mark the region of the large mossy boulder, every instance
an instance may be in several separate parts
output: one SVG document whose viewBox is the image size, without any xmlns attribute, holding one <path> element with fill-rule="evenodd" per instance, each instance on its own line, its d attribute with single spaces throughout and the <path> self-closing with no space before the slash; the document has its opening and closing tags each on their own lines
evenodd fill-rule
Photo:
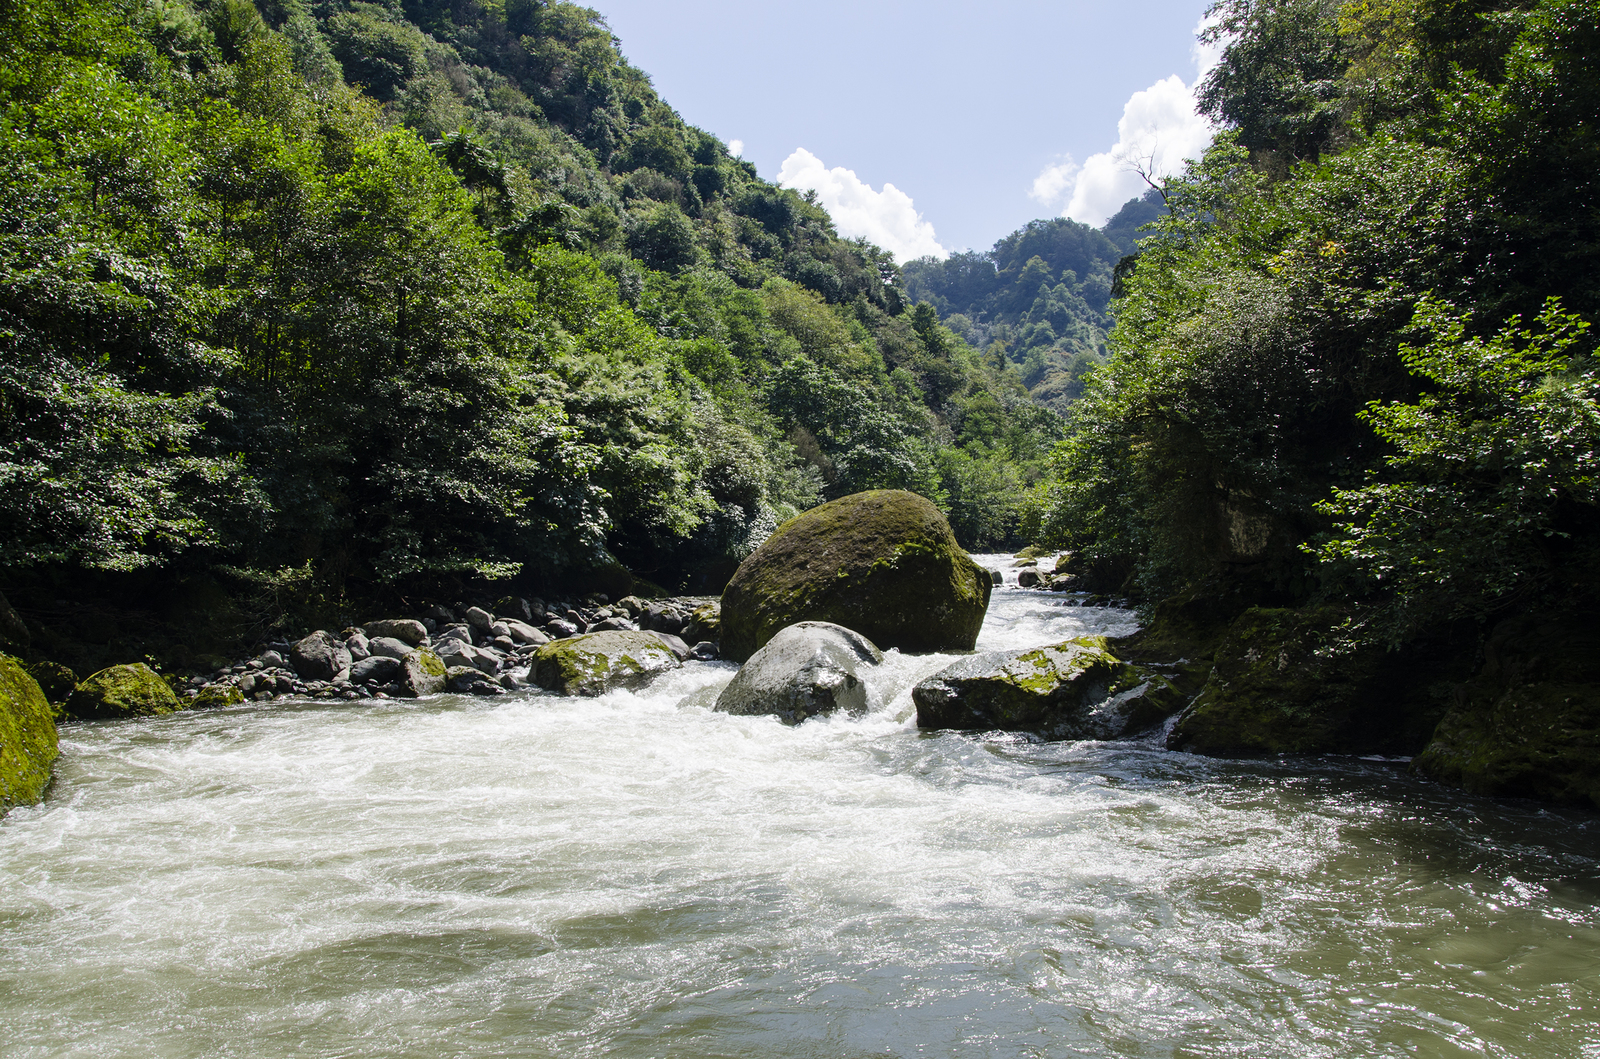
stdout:
<svg viewBox="0 0 1600 1059">
<path fill-rule="evenodd" d="M 853 714 L 866 711 L 869 695 L 860 675 L 864 669 L 881 664 L 883 656 L 873 643 L 850 629 L 826 622 L 801 622 L 781 630 L 751 656 L 719 696 L 714 710 L 739 715 L 776 715 L 783 723 L 793 725 L 812 717 L 844 710 Z"/>
<path fill-rule="evenodd" d="M 634 687 L 647 682 L 658 674 L 682 666 L 679 656 L 661 635 L 645 631 L 608 630 L 569 637 L 543 646 L 533 656 L 529 677 L 541 687 L 565 695 L 596 696 L 617 687 Z"/>
<path fill-rule="evenodd" d="M 1445 682 L 1451 674 L 1449 645 L 1429 644 L 1393 651 L 1340 634 L 1346 614 L 1334 607 L 1292 608 L 1250 608 L 1232 622 L 1215 646 L 1209 678 L 1168 735 L 1168 748 L 1210 755 L 1240 757 L 1304 753 L 1363 753 L 1412 754 L 1422 747 L 1445 709 Z"/>
<path fill-rule="evenodd" d="M 879 647 L 917 653 L 972 650 L 993 589 L 991 577 L 960 548 L 945 517 L 926 499 L 902 490 L 880 490 L 856 494 L 819 506 L 785 523 L 741 565 L 721 596 L 721 651 L 724 657 L 742 663 L 783 628 L 804 621 L 830 622 L 857 631 Z"/>
<path fill-rule="evenodd" d="M 65 704 L 65 712 L 72 717 L 83 719 L 108 719 L 164 715 L 184 709 L 183 705 L 166 682 L 144 662 L 113 666 L 96 672 L 79 684 Z"/>
<path fill-rule="evenodd" d="M 912 688 L 919 728 L 1032 732 L 1058 739 L 1115 738 L 1158 722 L 1179 701 L 1162 678 L 1146 674 L 1114 656 L 1103 637 L 1084 637 L 1032 649 L 984 653 L 961 659 Z"/>
<path fill-rule="evenodd" d="M 1484 667 L 1472 681 L 1462 684 L 1424 751 L 1416 757 L 1413 767 L 1418 773 L 1478 794 L 1527 797 L 1600 809 L 1600 627 L 1590 615 L 1574 614 L 1514 619 L 1495 628 L 1484 645 Z"/>
<path fill-rule="evenodd" d="M 51 707 L 39 685 L 14 658 L 0 656 L 0 812 L 14 805 L 32 804 L 40 799 L 51 778 L 51 767 L 58 753 L 58 734 Z"/>
</svg>

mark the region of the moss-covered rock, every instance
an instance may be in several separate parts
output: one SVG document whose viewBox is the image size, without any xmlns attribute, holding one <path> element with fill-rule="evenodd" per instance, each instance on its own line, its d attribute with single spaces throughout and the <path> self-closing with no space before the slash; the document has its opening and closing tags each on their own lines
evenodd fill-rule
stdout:
<svg viewBox="0 0 1600 1059">
<path fill-rule="evenodd" d="M 32 676 L 54 708 L 60 708 L 79 683 L 76 674 L 67 666 L 49 660 L 37 660 L 23 664 L 25 670 Z"/>
<path fill-rule="evenodd" d="M 533 655 L 530 678 L 541 687 L 567 695 L 597 696 L 615 687 L 632 687 L 645 683 L 660 673 L 681 667 L 679 656 L 659 634 L 643 631 L 612 630 L 574 636 L 544 645 Z"/>
<path fill-rule="evenodd" d="M 447 677 L 447 666 L 438 654 L 431 649 L 421 648 L 409 652 L 401 659 L 402 669 L 396 680 L 400 696 L 414 698 L 441 693 L 446 689 Z"/>
<path fill-rule="evenodd" d="M 246 703 L 245 695 L 238 687 L 222 684 L 213 684 L 202 688 L 194 698 L 189 701 L 188 708 L 194 710 L 217 709 Z"/>
<path fill-rule="evenodd" d="M 144 663 L 113 666 L 96 672 L 79 684 L 67 701 L 65 708 L 67 715 L 83 719 L 106 719 L 165 715 L 185 708 L 165 680 Z"/>
<path fill-rule="evenodd" d="M 782 628 L 803 621 L 826 621 L 855 630 L 882 648 L 912 652 L 965 651 L 973 648 L 993 589 L 991 578 L 960 548 L 944 516 L 926 499 L 902 490 L 880 490 L 856 494 L 825 504 L 786 522 L 742 564 L 722 595 L 721 650 L 724 657 L 743 662 Z"/>
<path fill-rule="evenodd" d="M 1483 668 L 1473 680 L 1462 685 L 1425 750 L 1412 763 L 1416 772 L 1479 794 L 1526 797 L 1600 809 L 1600 628 L 1590 616 L 1574 613 L 1554 617 L 1517 619 L 1498 626 L 1485 643 Z"/>
<path fill-rule="evenodd" d="M 1209 678 L 1194 701 L 1174 726 L 1168 741 L 1169 748 L 1219 756 L 1253 756 L 1292 753 L 1413 753 L 1422 746 L 1444 710 L 1443 690 L 1435 686 L 1442 674 L 1437 659 L 1419 648 L 1394 653 L 1370 644 L 1353 644 L 1337 632 L 1346 616 L 1340 609 L 1326 608 L 1249 608 L 1233 622 L 1216 647 Z"/>
<path fill-rule="evenodd" d="M 0 656 L 0 812 L 11 806 L 38 802 L 50 780 L 52 764 L 58 753 L 58 735 L 51 707 L 39 685 L 14 658 Z"/>
<path fill-rule="evenodd" d="M 919 728 L 1028 731 L 1054 738 L 1113 738 L 1155 722 L 1176 703 L 1144 675 L 1112 654 L 1104 637 L 1085 637 L 1027 650 L 984 653 L 960 660 L 914 687 L 913 694 Z"/>
</svg>

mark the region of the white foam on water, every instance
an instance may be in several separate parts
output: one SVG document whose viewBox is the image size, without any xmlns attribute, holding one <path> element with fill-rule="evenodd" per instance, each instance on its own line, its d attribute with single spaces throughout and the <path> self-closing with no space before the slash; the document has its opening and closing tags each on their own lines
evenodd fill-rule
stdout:
<svg viewBox="0 0 1600 1059">
<path fill-rule="evenodd" d="M 567 700 L 541 693 L 374 704 L 278 704 L 64 728 L 59 776 L 47 800 L 0 823 L 0 1056 L 781 1056 L 1572 1055 L 1600 1035 L 1597 838 L 1591 817 L 1477 801 L 1412 781 L 1388 762 L 1221 762 L 1162 752 L 1156 742 L 1043 744 L 1023 736 L 917 732 L 908 689 L 952 659 L 888 654 L 867 716 L 820 718 L 795 727 L 705 708 L 734 666 L 693 663 L 641 691 Z M 979 648 L 1008 649 L 1134 628 L 1134 615 L 1006 586 L 996 590 Z"/>
</svg>

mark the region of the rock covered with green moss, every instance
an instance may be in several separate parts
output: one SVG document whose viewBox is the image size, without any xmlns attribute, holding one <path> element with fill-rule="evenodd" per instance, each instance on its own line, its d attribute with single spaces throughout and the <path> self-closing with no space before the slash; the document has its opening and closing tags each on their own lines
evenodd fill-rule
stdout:
<svg viewBox="0 0 1600 1059">
<path fill-rule="evenodd" d="M 401 659 L 402 671 L 395 681 L 399 684 L 398 693 L 401 697 L 415 698 L 442 693 L 446 689 L 447 677 L 447 667 L 439 655 L 429 648 L 419 648 L 409 652 Z"/>
<path fill-rule="evenodd" d="M 1254 607 L 1235 618 L 1217 643 L 1208 680 L 1169 734 L 1169 748 L 1217 756 L 1251 756 L 1303 753 L 1412 753 L 1425 742 L 1444 707 L 1431 684 L 1441 673 L 1437 658 L 1417 649 L 1393 652 L 1367 642 L 1354 643 L 1339 632 L 1345 613 L 1329 607 L 1291 609 Z"/>
<path fill-rule="evenodd" d="M 646 631 L 609 630 L 573 636 L 544 645 L 534 653 L 529 677 L 539 686 L 566 695 L 597 696 L 613 688 L 637 686 L 668 670 L 679 668 L 682 664 L 678 655 L 662 636 Z"/>
<path fill-rule="evenodd" d="M 110 667 L 93 674 L 78 685 L 66 702 L 65 709 L 70 716 L 82 719 L 109 719 L 163 715 L 182 710 L 184 706 L 167 683 L 144 662 Z"/>
<path fill-rule="evenodd" d="M 1503 623 L 1487 637 L 1482 671 L 1459 689 L 1428 745 L 1412 764 L 1416 772 L 1479 794 L 1526 797 L 1600 809 L 1600 624 L 1579 613 L 1555 617 L 1527 617 Z"/>
<path fill-rule="evenodd" d="M 944 515 L 926 499 L 903 490 L 878 490 L 856 494 L 819 506 L 785 523 L 742 563 L 721 597 L 721 650 L 723 657 L 743 662 L 784 627 L 803 621 L 825 621 L 853 629 L 883 649 L 896 648 L 908 652 L 966 651 L 973 648 L 993 589 L 991 578 L 959 546 Z"/>
<path fill-rule="evenodd" d="M 1114 738 L 1157 722 L 1176 702 L 1163 679 L 1137 670 L 1112 654 L 1104 637 L 1083 637 L 1032 649 L 982 653 L 960 660 L 913 687 L 918 728 L 1036 732 L 1052 738 Z"/>
<path fill-rule="evenodd" d="M 51 707 L 38 684 L 15 659 L 0 655 L 0 813 L 9 806 L 37 803 L 50 780 L 52 765 L 58 753 L 58 735 Z"/>
</svg>

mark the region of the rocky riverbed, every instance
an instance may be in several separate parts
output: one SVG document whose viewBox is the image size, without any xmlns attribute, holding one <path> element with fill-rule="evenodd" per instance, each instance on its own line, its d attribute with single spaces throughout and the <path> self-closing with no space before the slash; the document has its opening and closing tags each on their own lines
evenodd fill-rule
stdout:
<svg viewBox="0 0 1600 1059">
<path fill-rule="evenodd" d="M 191 678 L 182 695 L 190 709 L 294 697 L 349 700 L 417 697 L 445 691 L 493 696 L 532 687 L 536 656 L 547 645 L 596 632 L 652 632 L 680 661 L 716 659 L 720 606 L 713 597 L 683 597 L 647 601 L 633 595 L 613 602 L 599 595 L 582 602 L 518 598 L 505 601 L 499 614 L 476 605 L 430 605 L 411 617 L 382 619 L 332 632 L 320 629 L 298 640 L 262 644 L 256 655 L 220 671 Z"/>
</svg>

